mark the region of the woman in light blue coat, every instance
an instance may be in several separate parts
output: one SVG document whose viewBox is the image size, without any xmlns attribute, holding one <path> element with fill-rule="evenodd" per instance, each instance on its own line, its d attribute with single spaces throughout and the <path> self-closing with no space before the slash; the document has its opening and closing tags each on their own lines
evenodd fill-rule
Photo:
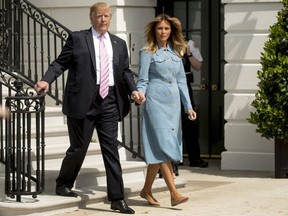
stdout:
<svg viewBox="0 0 288 216">
<path fill-rule="evenodd" d="M 178 161 L 182 160 L 182 141 L 181 118 L 181 101 L 190 120 L 196 120 L 196 114 L 192 108 L 187 86 L 185 73 L 181 58 L 185 51 L 186 45 L 182 35 L 181 28 L 177 24 L 175 19 L 163 14 L 147 24 L 146 29 L 146 45 L 140 52 L 139 77 L 137 83 L 137 90 L 145 94 L 146 100 L 143 106 L 142 133 L 145 157 L 146 162 L 148 165 L 146 177 L 144 186 L 140 194 L 141 197 L 147 200 L 150 205 L 159 205 L 159 202 L 152 196 L 152 185 L 159 169 L 160 169 L 171 195 L 171 205 L 174 206 L 187 201 L 188 197 L 183 196 L 178 193 L 175 186 L 172 166 L 171 161 Z"/>
</svg>

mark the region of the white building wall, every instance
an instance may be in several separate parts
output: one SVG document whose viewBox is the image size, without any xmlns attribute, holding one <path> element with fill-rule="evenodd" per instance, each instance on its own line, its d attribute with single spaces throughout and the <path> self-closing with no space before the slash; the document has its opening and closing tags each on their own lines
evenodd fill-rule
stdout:
<svg viewBox="0 0 288 216">
<path fill-rule="evenodd" d="M 155 17 L 155 12 L 154 8 L 157 4 L 157 0 L 147 0 L 143 1 L 137 0 L 104 0 L 111 5 L 113 15 L 109 30 L 112 33 L 120 37 L 126 41 L 129 49 L 131 61 L 131 69 L 137 72 L 138 58 L 140 48 L 144 45 L 144 31 L 145 25 Z M 30 0 L 31 3 L 38 7 L 50 16 L 65 26 L 72 31 L 87 29 L 91 27 L 89 18 L 90 6 L 99 1 L 91 0 L 80 1 L 78 0 L 52 0 L 46 1 Z"/>
<path fill-rule="evenodd" d="M 274 147 L 273 142 L 260 137 L 255 131 L 256 127 L 248 123 L 247 119 L 252 108 L 250 104 L 257 89 L 257 70 L 261 68 L 260 61 L 260 54 L 263 50 L 264 43 L 267 39 L 269 26 L 275 24 L 277 12 L 281 9 L 282 5 L 279 0 L 221 0 L 225 5 L 225 29 L 227 33 L 225 36 L 225 59 L 227 63 L 224 70 L 224 79 L 226 93 L 225 98 L 225 115 L 224 117 L 227 122 L 225 125 L 225 148 L 228 150 L 222 153 L 221 169 L 226 170 L 265 170 L 269 171 L 274 170 Z M 112 22 L 110 26 L 110 32 L 115 34 L 126 40 L 130 53 L 131 58 L 132 70 L 137 71 L 138 53 L 143 44 L 144 27 L 154 16 L 154 8 L 158 0 L 109 0 L 105 2 L 112 4 L 113 13 Z M 86 29 L 90 27 L 89 14 L 89 9 L 91 5 L 95 3 L 95 0 L 87 0 L 83 1 L 75 0 L 51 0 L 47 1 L 29 0 L 35 5 L 43 10 L 49 15 L 73 31 L 75 30 Z"/>
<path fill-rule="evenodd" d="M 227 33 L 225 36 L 225 59 L 227 63 L 224 70 L 224 80 L 226 93 L 224 100 L 225 113 L 224 117 L 227 122 L 225 125 L 225 148 L 228 150 L 222 153 L 221 168 L 224 170 L 259 170 L 274 171 L 274 147 L 273 140 L 268 140 L 262 137 L 255 131 L 256 126 L 249 123 L 247 120 L 252 110 L 251 103 L 257 90 L 257 70 L 261 69 L 260 60 L 261 53 L 263 49 L 264 42 L 268 40 L 269 26 L 273 25 L 276 21 L 277 12 L 281 9 L 282 5 L 279 0 L 222 0 L 222 3 L 226 3 L 224 10 L 225 16 L 225 30 Z"/>
</svg>

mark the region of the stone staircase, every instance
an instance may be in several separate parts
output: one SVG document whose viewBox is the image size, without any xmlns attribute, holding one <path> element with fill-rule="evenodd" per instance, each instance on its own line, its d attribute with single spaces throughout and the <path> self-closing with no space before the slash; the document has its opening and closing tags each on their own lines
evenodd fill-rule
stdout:
<svg viewBox="0 0 288 216">
<path fill-rule="evenodd" d="M 79 195 L 77 198 L 63 197 L 55 195 L 55 180 L 58 175 L 62 160 L 69 145 L 69 139 L 67 133 L 67 127 L 65 124 L 65 119 L 61 111 L 61 107 L 46 107 L 45 118 L 45 191 L 35 198 L 31 196 L 21 196 L 21 203 L 5 195 L 5 166 L 0 163 L 0 216 L 33 215 L 53 215 L 57 213 L 72 211 L 92 203 L 99 202 L 103 202 L 107 201 L 105 168 L 104 167 L 100 148 L 97 142 L 97 137 L 94 137 L 96 141 L 91 143 L 80 173 L 76 181 L 74 189 Z M 121 160 L 126 197 L 138 195 L 144 183 L 146 163 L 136 158 L 132 158 L 132 155 L 120 146 L 119 151 Z M 157 178 L 154 185 L 154 190 L 166 190 L 166 186 L 163 179 Z M 185 185 L 186 181 L 178 177 L 174 180 L 178 188 Z M 111 210 L 108 204 L 106 209 Z"/>
</svg>

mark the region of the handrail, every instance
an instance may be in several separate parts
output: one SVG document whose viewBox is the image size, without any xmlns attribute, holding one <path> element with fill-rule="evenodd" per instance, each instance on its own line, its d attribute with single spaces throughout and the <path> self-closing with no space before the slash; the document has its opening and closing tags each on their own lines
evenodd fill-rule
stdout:
<svg viewBox="0 0 288 216">
<path fill-rule="evenodd" d="M 32 89 L 34 85 L 30 80 L 26 79 L 26 77 L 23 77 L 21 73 L 13 72 L 10 71 L 5 68 L 4 68 L 0 66 L 0 81 L 3 85 L 16 92 L 16 91 L 20 91 L 13 85 L 12 85 L 15 80 L 21 80 L 23 83 L 25 87 L 26 85 L 26 91 L 25 88 L 19 89 L 21 90 L 23 95 L 28 95 L 27 92 L 28 89 Z"/>
<path fill-rule="evenodd" d="M 22 7 L 23 12 L 30 16 L 32 17 L 30 18 L 35 18 L 38 22 L 40 24 L 47 27 L 48 28 L 53 32 L 58 35 L 58 36 L 63 38 L 67 38 L 69 33 L 71 32 L 68 28 L 63 25 L 43 11 L 38 8 L 33 4 L 29 1 L 25 0 L 22 1 L 26 3 L 25 5 L 23 4 L 21 5 Z M 30 11 L 30 13 L 27 12 Z"/>
<path fill-rule="evenodd" d="M 34 84 L 44 75 L 45 70 L 57 56 L 62 48 L 68 36 L 71 31 L 31 3 L 26 0 L 2 0 L 5 4 L 7 8 L 2 10 L 0 22 L 0 34 L 2 38 L 1 49 L 0 55 L 1 53 L 0 65 L 5 67 L 10 70 L 22 74 L 20 75 Z M 47 94 L 54 99 L 57 105 L 62 104 L 62 97 L 66 78 L 63 73 L 50 87 L 50 89 Z"/>
</svg>

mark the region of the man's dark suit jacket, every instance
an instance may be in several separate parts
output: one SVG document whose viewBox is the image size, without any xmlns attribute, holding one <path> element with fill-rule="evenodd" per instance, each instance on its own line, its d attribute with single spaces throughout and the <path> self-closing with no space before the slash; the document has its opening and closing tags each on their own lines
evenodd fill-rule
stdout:
<svg viewBox="0 0 288 216">
<path fill-rule="evenodd" d="M 96 94 L 96 62 L 92 31 L 90 29 L 74 32 L 72 32 L 69 36 L 66 43 L 57 59 L 52 62 L 42 79 L 50 84 L 67 69 L 69 71 L 64 92 L 63 107 L 62 109 L 64 114 L 70 117 L 78 119 L 84 118 L 94 99 Z M 113 68 L 115 88 L 116 96 L 120 115 L 119 117 L 119 121 L 123 119 L 128 114 L 130 105 L 128 94 L 130 95 L 132 91 L 136 90 L 135 82 L 129 67 L 129 61 L 126 42 L 115 35 L 109 33 L 113 50 Z"/>
</svg>

